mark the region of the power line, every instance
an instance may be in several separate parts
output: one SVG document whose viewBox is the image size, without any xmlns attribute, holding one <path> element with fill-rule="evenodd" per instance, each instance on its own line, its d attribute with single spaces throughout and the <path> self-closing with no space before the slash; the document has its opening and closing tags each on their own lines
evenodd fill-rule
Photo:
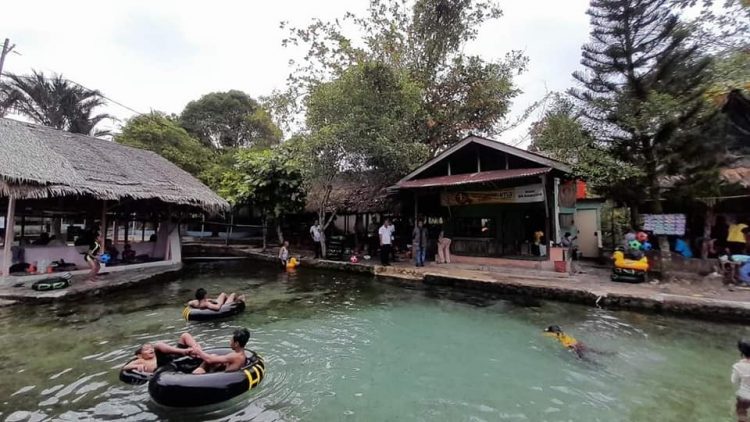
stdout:
<svg viewBox="0 0 750 422">
<path fill-rule="evenodd" d="M 134 113 L 138 117 L 145 117 L 165 128 L 170 129 L 176 129 L 173 125 L 168 125 L 151 112 L 147 113 L 141 112 L 131 107 L 125 105 L 101 93 L 101 91 L 89 88 L 71 79 L 63 77 L 61 74 L 52 70 L 48 69 L 51 73 L 59 75 L 61 80 L 74 84 L 88 91 L 96 91 L 99 96 L 117 105 Z M 5 73 L 0 74 L 0 75 L 9 76 L 31 80 L 35 79 L 34 77 L 25 75 L 20 75 Z M 53 78 L 44 77 L 45 80 L 49 80 Z M 116 118 L 112 120 L 120 120 Z"/>
<path fill-rule="evenodd" d="M 61 80 L 74 84 L 88 91 L 96 91 L 99 96 L 111 102 L 138 115 L 146 115 L 151 113 L 144 113 L 134 109 L 124 104 L 105 95 L 99 90 L 92 89 L 78 82 L 68 78 L 60 77 Z M 2 76 L 11 76 L 30 80 L 34 80 L 35 78 L 31 76 L 23 75 L 12 74 L 7 72 L 2 74 Z M 51 80 L 54 78 L 44 77 L 45 80 Z M 58 75 L 62 76 L 60 73 L 52 71 L 54 73 Z"/>
</svg>

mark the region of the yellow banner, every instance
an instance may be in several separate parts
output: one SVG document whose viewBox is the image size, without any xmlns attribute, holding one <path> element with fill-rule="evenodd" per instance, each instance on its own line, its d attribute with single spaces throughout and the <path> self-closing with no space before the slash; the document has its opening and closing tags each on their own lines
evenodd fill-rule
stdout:
<svg viewBox="0 0 750 422">
<path fill-rule="evenodd" d="M 473 191 L 445 192 L 441 193 L 441 206 L 460 206 L 480 204 L 527 203 L 541 202 L 544 201 L 544 192 L 542 184 L 536 184 L 492 191 Z"/>
</svg>

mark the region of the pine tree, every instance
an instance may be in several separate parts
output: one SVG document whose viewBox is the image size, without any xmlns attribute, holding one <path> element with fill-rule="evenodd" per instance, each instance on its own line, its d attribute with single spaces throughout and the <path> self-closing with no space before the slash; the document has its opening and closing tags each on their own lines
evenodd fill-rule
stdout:
<svg viewBox="0 0 750 422">
<path fill-rule="evenodd" d="M 709 59 L 701 55 L 697 45 L 691 43 L 689 31 L 670 7 L 670 0 L 592 0 L 589 12 L 592 26 L 591 41 L 582 47 L 582 63 L 586 69 L 573 75 L 580 83 L 581 87 L 570 92 L 579 100 L 589 130 L 615 159 L 631 165 L 642 171 L 617 185 L 618 197 L 635 209 L 647 199 L 651 199 L 654 212 L 661 212 L 661 199 L 668 181 L 677 179 L 697 168 L 703 169 L 717 163 L 720 151 L 706 139 L 693 135 L 708 113 L 704 96 L 708 78 Z"/>
</svg>

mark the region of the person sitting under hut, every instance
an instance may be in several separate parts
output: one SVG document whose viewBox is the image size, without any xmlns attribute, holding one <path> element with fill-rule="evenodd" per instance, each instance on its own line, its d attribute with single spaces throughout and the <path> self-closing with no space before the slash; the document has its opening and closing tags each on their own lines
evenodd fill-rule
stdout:
<svg viewBox="0 0 750 422">
<path fill-rule="evenodd" d="M 200 347 L 196 348 L 196 356 L 202 359 L 203 363 L 192 373 L 197 374 L 204 374 L 208 372 L 213 372 L 222 371 L 226 372 L 239 371 L 246 363 L 245 346 L 249 340 L 250 334 L 246 328 L 242 328 L 234 331 L 232 338 L 230 340 L 230 345 L 232 352 L 225 355 L 216 355 L 203 352 Z"/>
<path fill-rule="evenodd" d="M 132 247 L 129 243 L 124 244 L 124 249 L 122 253 L 122 261 L 128 263 L 135 261 L 136 254 Z"/>
<path fill-rule="evenodd" d="M 207 291 L 203 288 L 197 288 L 195 295 L 195 299 L 188 302 L 188 306 L 197 309 L 208 309 L 216 311 L 220 310 L 223 305 L 227 303 L 231 303 L 237 301 L 244 301 L 244 295 L 237 296 L 234 292 L 227 296 L 223 291 L 216 299 L 211 299 L 207 297 Z"/>
<path fill-rule="evenodd" d="M 50 237 L 48 233 L 44 232 L 45 233 L 41 233 L 40 237 L 36 240 L 32 242 L 31 246 L 44 246 L 48 244 L 50 240 Z"/>
<path fill-rule="evenodd" d="M 104 251 L 109 254 L 110 258 L 110 261 L 116 261 L 119 255 L 119 251 L 113 243 L 111 239 L 106 239 L 105 242 L 105 249 Z"/>
<path fill-rule="evenodd" d="M 121 370 L 133 370 L 145 373 L 153 373 L 157 368 L 170 362 L 172 356 L 185 356 L 193 354 L 199 346 L 190 334 L 184 332 L 181 336 L 177 347 L 171 346 L 163 342 L 158 342 L 153 344 L 147 343 L 137 349 L 135 353 L 136 359 L 124 366 Z"/>
</svg>

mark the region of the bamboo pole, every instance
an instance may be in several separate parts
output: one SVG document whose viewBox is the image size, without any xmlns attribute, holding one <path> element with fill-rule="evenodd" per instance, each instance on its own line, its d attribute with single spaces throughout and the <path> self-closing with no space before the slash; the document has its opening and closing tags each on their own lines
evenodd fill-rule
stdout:
<svg viewBox="0 0 750 422">
<path fill-rule="evenodd" d="M 12 251 L 11 249 L 15 234 L 14 232 L 15 228 L 15 214 L 16 200 L 13 196 L 9 196 L 7 214 L 5 221 L 5 233 L 3 255 L 2 276 L 10 276 L 9 271 L 12 259 Z"/>
</svg>

